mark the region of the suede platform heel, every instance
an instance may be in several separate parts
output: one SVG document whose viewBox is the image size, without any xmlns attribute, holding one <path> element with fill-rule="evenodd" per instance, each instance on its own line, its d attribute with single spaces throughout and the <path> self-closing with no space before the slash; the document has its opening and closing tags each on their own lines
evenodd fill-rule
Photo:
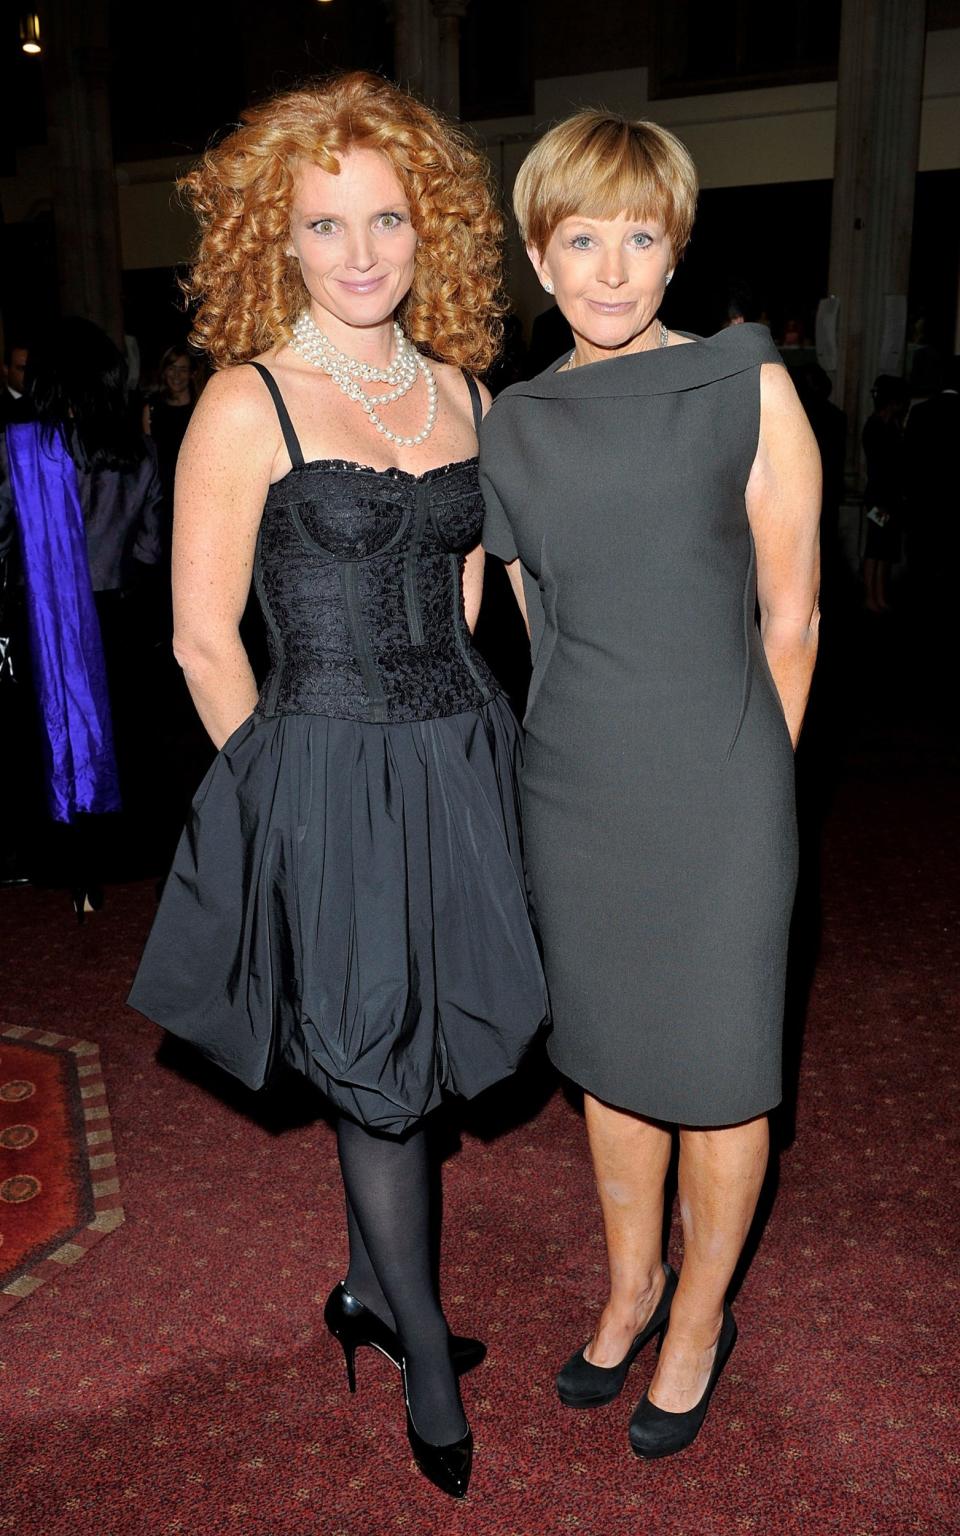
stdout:
<svg viewBox="0 0 960 1536">
<path fill-rule="evenodd" d="M 695 1440 L 705 1419 L 710 1399 L 724 1365 L 733 1349 L 737 1336 L 737 1326 L 731 1310 L 725 1302 L 722 1325 L 713 1366 L 706 1386 L 698 1403 L 688 1411 L 679 1413 L 666 1411 L 651 1402 L 648 1393 L 644 1394 L 631 1419 L 629 1427 L 629 1441 L 636 1455 L 644 1459 L 657 1459 L 683 1450 Z"/>
<path fill-rule="evenodd" d="M 622 1390 L 630 1367 L 638 1354 L 655 1335 L 659 1335 L 658 1346 L 667 1325 L 670 1308 L 678 1281 L 678 1276 L 669 1263 L 664 1263 L 665 1285 L 659 1303 L 642 1331 L 637 1334 L 624 1359 L 612 1368 L 600 1367 L 586 1360 L 583 1347 L 570 1357 L 556 1378 L 559 1398 L 567 1406 L 575 1408 L 590 1408 L 603 1405 L 614 1400 Z"/>
</svg>

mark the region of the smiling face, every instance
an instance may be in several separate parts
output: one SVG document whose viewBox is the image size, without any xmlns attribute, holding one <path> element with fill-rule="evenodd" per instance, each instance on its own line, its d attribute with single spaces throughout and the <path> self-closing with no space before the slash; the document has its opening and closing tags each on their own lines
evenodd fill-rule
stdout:
<svg viewBox="0 0 960 1536">
<path fill-rule="evenodd" d="M 542 282 L 551 284 L 558 305 L 571 327 L 583 362 L 650 347 L 653 325 L 674 265 L 671 243 L 661 222 L 655 219 L 635 219 L 622 214 L 613 219 L 565 218 L 554 230 L 542 255 L 532 248 L 527 251 Z"/>
<path fill-rule="evenodd" d="M 180 354 L 174 354 L 163 369 L 162 382 L 166 392 L 170 397 L 179 399 L 188 394 L 191 380 L 191 366 L 189 358 Z"/>
<path fill-rule="evenodd" d="M 303 163 L 298 176 L 291 210 L 289 251 L 299 263 L 314 319 L 336 344 L 349 347 L 349 330 L 375 328 L 390 320 L 413 282 L 417 242 L 405 193 L 388 159 L 377 151 L 355 147 L 339 156 L 340 173 L 332 174 L 315 165 Z"/>
</svg>

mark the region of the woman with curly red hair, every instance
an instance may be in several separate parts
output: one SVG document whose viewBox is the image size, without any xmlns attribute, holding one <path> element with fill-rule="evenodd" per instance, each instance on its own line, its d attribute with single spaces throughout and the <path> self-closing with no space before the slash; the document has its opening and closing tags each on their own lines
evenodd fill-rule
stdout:
<svg viewBox="0 0 960 1536">
<path fill-rule="evenodd" d="M 465 1494 L 473 1450 L 456 1379 L 484 1347 L 449 1335 L 432 1274 L 429 1164 L 423 1122 L 447 1091 L 470 1096 L 511 1072 L 546 1014 L 545 988 L 526 903 L 516 808 L 517 729 L 508 705 L 470 639 L 483 583 L 476 436 L 485 394 L 470 373 L 493 360 L 499 335 L 499 223 L 483 161 L 457 131 L 392 85 L 361 73 L 276 97 L 251 112 L 184 182 L 203 228 L 189 289 L 199 306 L 193 339 L 218 364 L 190 422 L 178 470 L 174 541 L 175 650 L 218 755 L 195 800 L 131 996 L 132 1004 L 256 1088 L 278 1062 L 305 1073 L 336 1110 L 350 1244 L 349 1273 L 327 1300 L 326 1322 L 343 1347 L 352 1391 L 356 1347 L 371 1344 L 402 1370 L 410 1444 L 422 1472 L 451 1496 Z M 265 616 L 272 664 L 258 691 L 238 628 L 252 579 Z"/>
</svg>

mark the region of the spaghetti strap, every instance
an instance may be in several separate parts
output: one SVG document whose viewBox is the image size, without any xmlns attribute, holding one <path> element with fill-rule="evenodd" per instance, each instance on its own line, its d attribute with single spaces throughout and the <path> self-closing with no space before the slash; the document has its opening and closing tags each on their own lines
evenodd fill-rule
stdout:
<svg viewBox="0 0 960 1536">
<path fill-rule="evenodd" d="M 478 385 L 474 377 L 464 369 L 462 371 L 470 393 L 475 430 L 479 433 L 480 426 L 483 416 L 483 410 L 482 401 Z"/>
<path fill-rule="evenodd" d="M 264 366 L 255 361 L 249 364 L 260 374 L 270 393 L 273 400 L 292 467 L 296 469 L 304 467 L 304 457 L 290 417 L 277 382 L 271 372 Z"/>
</svg>

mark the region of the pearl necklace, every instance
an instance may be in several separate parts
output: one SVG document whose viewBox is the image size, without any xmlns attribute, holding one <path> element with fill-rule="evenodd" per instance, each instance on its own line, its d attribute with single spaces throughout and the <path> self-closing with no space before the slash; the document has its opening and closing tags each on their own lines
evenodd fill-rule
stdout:
<svg viewBox="0 0 960 1536">
<path fill-rule="evenodd" d="M 345 396 L 359 404 L 379 433 L 389 440 L 403 446 L 414 446 L 424 441 L 432 432 L 438 414 L 438 395 L 436 381 L 427 361 L 408 339 L 395 321 L 393 326 L 395 349 L 391 363 L 385 370 L 359 361 L 340 351 L 320 329 L 305 310 L 297 319 L 292 328 L 291 346 L 315 367 L 327 373 Z M 426 423 L 418 435 L 406 437 L 393 432 L 378 417 L 375 408 L 402 398 L 413 386 L 421 373 L 426 383 L 428 402 Z M 387 383 L 390 387 L 386 393 L 367 395 L 361 385 L 370 382 Z"/>
</svg>

